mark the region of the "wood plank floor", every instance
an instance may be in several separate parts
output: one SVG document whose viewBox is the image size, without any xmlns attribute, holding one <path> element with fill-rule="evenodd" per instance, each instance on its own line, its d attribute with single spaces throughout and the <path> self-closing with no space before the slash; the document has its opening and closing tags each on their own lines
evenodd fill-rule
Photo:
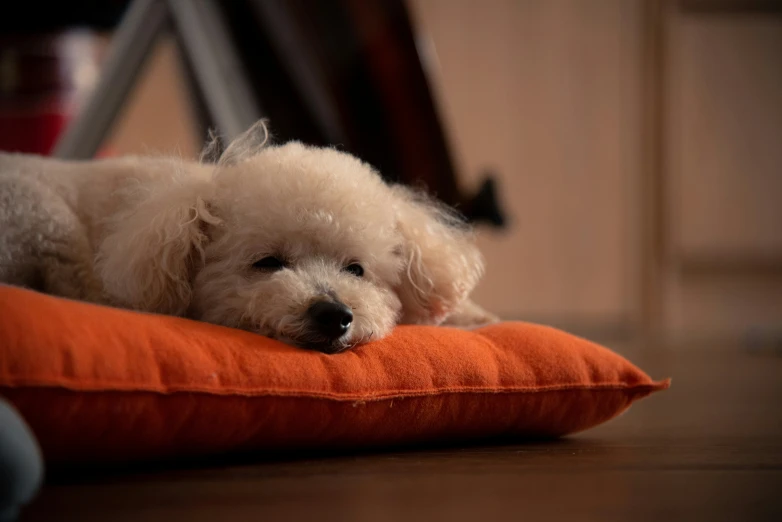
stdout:
<svg viewBox="0 0 782 522">
<path fill-rule="evenodd" d="M 735 346 L 674 348 L 650 347 L 620 350 L 655 377 L 673 376 L 673 388 L 635 404 L 625 415 L 599 428 L 559 441 L 411 450 L 368 454 L 289 458 L 273 462 L 215 464 L 193 469 L 135 471 L 129 474 L 61 479 L 47 485 L 36 502 L 25 511 L 23 521 L 277 521 L 492 521 L 496 520 L 663 521 L 781 521 L 782 513 L 782 352 L 748 352 Z"/>
</svg>

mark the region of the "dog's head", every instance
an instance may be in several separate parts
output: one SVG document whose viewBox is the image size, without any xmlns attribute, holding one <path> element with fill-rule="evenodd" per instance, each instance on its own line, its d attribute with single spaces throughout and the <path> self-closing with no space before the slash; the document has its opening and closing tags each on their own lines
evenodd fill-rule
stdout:
<svg viewBox="0 0 782 522">
<path fill-rule="evenodd" d="M 99 265 L 109 296 L 127 307 L 188 316 L 206 321 L 251 330 L 304 347 L 334 352 L 387 335 L 397 322 L 438 324 L 468 295 L 482 274 L 482 261 L 468 229 L 445 208 L 411 189 L 387 185 L 373 169 L 350 155 L 330 149 L 308 147 L 298 143 L 257 148 L 248 146 L 249 133 L 228 148 L 209 177 L 183 173 L 175 179 L 160 180 L 128 214 L 119 216 L 100 248 Z"/>
</svg>

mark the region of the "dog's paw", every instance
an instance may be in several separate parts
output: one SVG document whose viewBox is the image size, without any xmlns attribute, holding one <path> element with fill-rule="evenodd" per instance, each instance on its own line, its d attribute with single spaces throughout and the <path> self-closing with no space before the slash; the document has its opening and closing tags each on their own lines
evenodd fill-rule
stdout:
<svg viewBox="0 0 782 522">
<path fill-rule="evenodd" d="M 446 318 L 442 325 L 460 328 L 469 330 L 499 322 L 500 318 L 493 314 L 485 310 L 470 300 L 466 300 L 453 312 Z"/>
</svg>

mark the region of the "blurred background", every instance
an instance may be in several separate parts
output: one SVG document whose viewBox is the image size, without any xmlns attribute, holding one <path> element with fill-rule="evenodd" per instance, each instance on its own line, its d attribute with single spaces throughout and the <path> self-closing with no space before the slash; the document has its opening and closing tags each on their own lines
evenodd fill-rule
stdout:
<svg viewBox="0 0 782 522">
<path fill-rule="evenodd" d="M 214 1 L 207 20 L 222 19 L 260 116 L 268 117 L 278 138 L 344 146 L 400 182 L 422 182 L 475 220 L 488 268 L 475 300 L 505 318 L 542 322 L 599 338 L 670 339 L 684 346 L 728 339 L 782 346 L 782 2 L 742 0 L 490 0 L 326 1 Z M 44 9 L 31 2 L 16 15 L 3 17 L 0 44 L 0 149 L 51 154 L 99 87 L 129 2 L 64 2 L 68 7 Z M 213 40 L 185 22 L 188 8 L 210 2 L 159 2 L 175 10 L 173 28 L 154 37 L 136 33 L 127 48 L 144 54 L 143 65 L 131 73 L 125 98 L 101 139 L 96 155 L 171 153 L 195 159 L 214 116 L 204 81 L 197 52 L 210 53 Z M 210 79 L 236 88 L 240 80 L 212 75 Z"/>
</svg>

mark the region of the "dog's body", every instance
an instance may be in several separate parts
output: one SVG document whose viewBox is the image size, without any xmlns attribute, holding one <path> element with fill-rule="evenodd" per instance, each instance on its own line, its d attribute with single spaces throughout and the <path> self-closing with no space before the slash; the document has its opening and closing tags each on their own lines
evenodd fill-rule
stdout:
<svg viewBox="0 0 782 522">
<path fill-rule="evenodd" d="M 187 164 L 171 159 L 129 158 L 76 162 L 66 162 L 19 154 L 0 154 L 0 281 L 30 287 L 66 297 L 97 302 L 104 302 L 103 286 L 95 269 L 96 256 L 100 243 L 110 234 L 111 216 L 129 212 L 133 204 L 128 189 L 136 184 L 140 187 L 171 177 L 174 171 L 186 170 L 193 176 L 208 176 L 208 171 L 197 164 Z"/>
<path fill-rule="evenodd" d="M 66 297 L 146 311 L 177 315 L 255 331 L 302 346 L 333 352 L 386 335 L 398 323 L 474 325 L 495 320 L 467 299 L 484 268 L 470 231 L 439 206 L 406 188 L 387 186 L 372 169 L 355 158 L 335 150 L 306 147 L 298 143 L 263 148 L 252 129 L 225 151 L 217 165 L 162 158 L 131 158 L 68 162 L 23 155 L 0 155 L 0 281 L 25 286 Z"/>
</svg>

